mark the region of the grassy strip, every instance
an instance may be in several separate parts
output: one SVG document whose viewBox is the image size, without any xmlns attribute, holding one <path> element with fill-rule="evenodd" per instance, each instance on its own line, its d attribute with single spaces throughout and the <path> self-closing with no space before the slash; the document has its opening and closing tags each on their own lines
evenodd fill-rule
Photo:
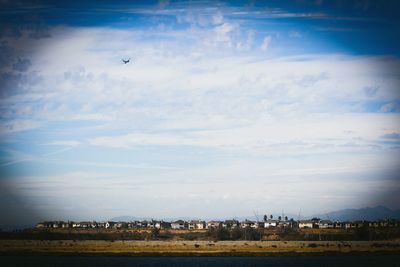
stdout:
<svg viewBox="0 0 400 267">
<path fill-rule="evenodd" d="M 335 241 L 227 241 L 214 242 L 206 241 L 109 241 L 90 240 L 82 241 L 61 240 L 57 241 L 51 240 L 45 240 L 41 241 L 35 240 L 0 240 L 0 254 L 5 255 L 29 255 L 33 254 L 58 255 L 119 255 L 142 256 L 224 256 L 249 256 L 284 255 L 300 255 L 305 254 L 309 255 L 354 254 L 385 253 L 396 254 L 400 253 L 400 241 L 347 241 L 343 242 Z"/>
</svg>

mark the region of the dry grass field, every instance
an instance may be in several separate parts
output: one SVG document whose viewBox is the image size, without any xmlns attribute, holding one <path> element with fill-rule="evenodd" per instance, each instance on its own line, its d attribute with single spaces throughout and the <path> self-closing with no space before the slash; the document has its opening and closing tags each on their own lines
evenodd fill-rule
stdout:
<svg viewBox="0 0 400 267">
<path fill-rule="evenodd" d="M 116 241 L 84 240 L 80 241 L 68 240 L 0 240 L 0 254 L 59 254 L 112 255 L 268 255 L 291 254 L 304 254 L 355 253 L 400 253 L 400 241 L 346 241 L 342 242 L 338 241 L 220 241 L 216 242 L 212 241 Z"/>
</svg>

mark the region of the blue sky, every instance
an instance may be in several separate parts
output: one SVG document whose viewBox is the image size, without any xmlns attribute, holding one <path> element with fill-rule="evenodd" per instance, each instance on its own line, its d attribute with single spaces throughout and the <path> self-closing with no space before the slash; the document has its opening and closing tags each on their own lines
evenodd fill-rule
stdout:
<svg viewBox="0 0 400 267">
<path fill-rule="evenodd" d="M 399 51 L 400 43 L 398 5 L 396 1 L 246 1 L 221 2 L 195 1 L 111 2 L 70 1 L 64 4 L 45 1 L 25 2 L 3 1 L 1 5 L 0 53 L 0 199 L 1 225 L 24 224 L 48 219 L 101 220 L 123 215 L 160 218 L 180 217 L 229 218 L 251 214 L 255 211 L 261 214 L 282 212 L 310 214 L 345 208 L 378 205 L 399 208 L 399 164 L 400 132 Z M 120 59 L 132 58 L 126 66 Z"/>
</svg>

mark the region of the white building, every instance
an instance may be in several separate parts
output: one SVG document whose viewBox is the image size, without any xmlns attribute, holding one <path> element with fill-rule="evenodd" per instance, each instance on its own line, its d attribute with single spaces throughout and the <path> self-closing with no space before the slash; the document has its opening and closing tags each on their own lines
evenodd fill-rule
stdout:
<svg viewBox="0 0 400 267">
<path fill-rule="evenodd" d="M 222 222 L 220 221 L 211 221 L 207 222 L 207 229 L 213 228 L 217 228 L 221 226 Z"/>
<path fill-rule="evenodd" d="M 240 223 L 240 227 L 243 228 L 251 227 L 252 228 L 257 228 L 258 226 L 259 225 L 255 223 L 255 222 L 247 220 L 244 220 L 246 221 L 243 221 Z"/>
<path fill-rule="evenodd" d="M 176 230 L 181 229 L 185 229 L 187 225 L 187 223 L 186 222 L 182 220 L 179 220 L 171 223 L 171 228 Z"/>
<path fill-rule="evenodd" d="M 313 228 L 313 221 L 309 220 L 302 220 L 298 222 L 299 229 L 300 228 Z"/>
<path fill-rule="evenodd" d="M 278 224 L 276 220 L 268 220 L 264 222 L 264 228 L 278 227 L 277 226 Z"/>
<path fill-rule="evenodd" d="M 188 227 L 188 228 L 193 230 L 194 229 L 204 229 L 206 228 L 206 224 L 205 221 L 197 220 L 193 220 L 189 222 Z"/>
<path fill-rule="evenodd" d="M 226 220 L 222 223 L 222 227 L 228 229 L 239 227 L 240 224 L 239 221 L 235 220 Z"/>
<path fill-rule="evenodd" d="M 322 220 L 318 223 L 319 227 L 319 228 L 323 229 L 334 228 L 334 223 L 332 221 L 328 220 Z"/>
</svg>

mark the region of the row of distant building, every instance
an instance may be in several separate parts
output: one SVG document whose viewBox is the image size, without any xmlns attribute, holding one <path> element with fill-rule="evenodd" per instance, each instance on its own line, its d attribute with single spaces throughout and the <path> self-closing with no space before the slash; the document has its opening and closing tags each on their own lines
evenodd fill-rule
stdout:
<svg viewBox="0 0 400 267">
<path fill-rule="evenodd" d="M 121 222 L 107 221 L 103 222 L 89 221 L 78 222 L 70 221 L 49 221 L 38 223 L 35 228 L 63 228 L 92 229 L 166 229 L 181 230 L 185 229 L 192 230 L 214 229 L 222 227 L 226 229 L 241 228 L 265 229 L 272 228 L 298 228 L 303 229 L 307 228 L 334 229 L 346 229 L 368 227 L 376 228 L 393 227 L 400 227 L 400 220 L 359 221 L 344 222 L 327 220 L 321 220 L 317 218 L 314 218 L 310 220 L 272 220 L 257 221 L 245 220 L 240 222 L 237 220 L 229 220 L 221 221 L 213 220 L 207 222 L 203 220 L 193 220 L 189 221 L 179 220 L 171 222 L 160 220 L 149 220 L 139 221 Z"/>
</svg>

